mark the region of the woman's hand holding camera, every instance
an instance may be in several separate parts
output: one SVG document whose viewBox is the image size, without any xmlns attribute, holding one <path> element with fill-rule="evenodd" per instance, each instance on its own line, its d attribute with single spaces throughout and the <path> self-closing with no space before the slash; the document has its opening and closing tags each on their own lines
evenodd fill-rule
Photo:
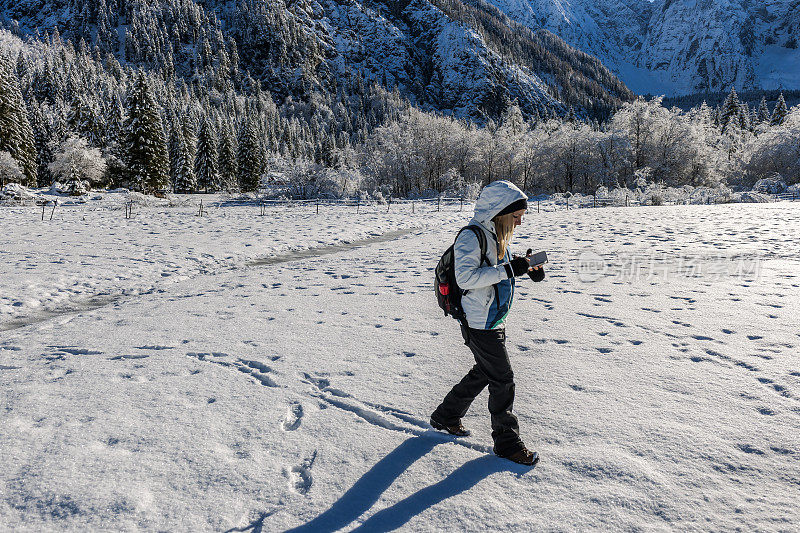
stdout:
<svg viewBox="0 0 800 533">
<path fill-rule="evenodd" d="M 531 267 L 529 262 L 526 257 L 514 257 L 510 262 L 510 266 L 512 270 L 514 277 L 520 276 L 527 273 Z"/>
</svg>

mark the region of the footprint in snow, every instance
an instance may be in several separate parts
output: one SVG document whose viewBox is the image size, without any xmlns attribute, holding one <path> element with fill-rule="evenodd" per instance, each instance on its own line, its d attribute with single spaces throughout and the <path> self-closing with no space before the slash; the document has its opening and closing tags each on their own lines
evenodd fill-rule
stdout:
<svg viewBox="0 0 800 533">
<path fill-rule="evenodd" d="M 788 455 L 793 454 L 792 450 L 780 447 L 776 447 L 772 446 L 770 448 L 773 452 L 778 453 L 782 455 Z"/>
<path fill-rule="evenodd" d="M 85 349 L 66 346 L 48 346 L 55 349 L 55 353 L 59 353 L 73 355 L 100 355 L 104 353 L 102 352 Z"/>
<path fill-rule="evenodd" d="M 750 454 L 764 455 L 763 451 L 749 444 L 737 444 L 737 447 L 744 452 Z"/>
<path fill-rule="evenodd" d="M 280 387 L 277 383 L 266 374 L 272 372 L 272 369 L 266 365 L 257 361 L 238 359 L 237 368 L 239 371 L 250 375 L 263 385 L 269 387 Z"/>
<path fill-rule="evenodd" d="M 285 431 L 295 431 L 301 425 L 302 419 L 304 413 L 302 405 L 299 403 L 294 403 L 289 406 L 284 420 L 282 423 L 282 429 Z"/>
<path fill-rule="evenodd" d="M 288 478 L 290 490 L 301 495 L 305 495 L 311 488 L 313 484 L 313 478 L 311 473 L 311 469 L 317 457 L 317 450 L 315 450 L 311 456 L 303 461 L 300 465 L 294 466 L 288 469 L 284 470 L 285 474 Z"/>
<path fill-rule="evenodd" d="M 174 348 L 170 346 L 154 345 L 143 345 L 145 346 L 140 346 L 134 347 L 135 349 L 142 350 L 156 350 L 154 351 L 163 350 L 169 350 Z"/>
<path fill-rule="evenodd" d="M 124 355 L 120 355 L 109 358 L 109 360 L 116 360 L 137 359 L 142 359 L 147 358 L 150 356 L 147 354 L 122 354 Z"/>
</svg>

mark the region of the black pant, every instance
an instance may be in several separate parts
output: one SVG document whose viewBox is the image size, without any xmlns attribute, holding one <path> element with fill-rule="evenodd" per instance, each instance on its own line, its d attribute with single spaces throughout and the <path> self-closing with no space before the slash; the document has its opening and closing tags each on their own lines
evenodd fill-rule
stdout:
<svg viewBox="0 0 800 533">
<path fill-rule="evenodd" d="M 489 390 L 489 398 L 488 405 L 491 416 L 492 436 L 496 453 L 500 455 L 509 455 L 522 448 L 523 444 L 519 437 L 519 427 L 517 418 L 512 412 L 515 390 L 513 375 L 505 345 L 505 329 L 483 330 L 468 328 L 462 325 L 462 332 L 476 360 L 476 364 L 448 394 L 431 416 L 439 422 L 448 426 L 456 424 L 466 413 L 474 399 L 488 384 Z"/>
</svg>

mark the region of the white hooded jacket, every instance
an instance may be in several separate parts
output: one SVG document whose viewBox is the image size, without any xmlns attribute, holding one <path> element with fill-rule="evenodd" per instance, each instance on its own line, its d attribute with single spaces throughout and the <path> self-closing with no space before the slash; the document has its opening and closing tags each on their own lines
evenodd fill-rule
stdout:
<svg viewBox="0 0 800 533">
<path fill-rule="evenodd" d="M 518 188 L 509 181 L 495 181 L 483 188 L 475 204 L 475 213 L 469 224 L 478 226 L 485 232 L 487 246 L 486 256 L 490 264 L 481 263 L 480 245 L 477 236 L 471 231 L 462 231 L 454 244 L 454 255 L 456 280 L 460 288 L 465 290 L 461 302 L 466 316 L 467 326 L 476 329 L 498 329 L 504 327 L 506 317 L 513 301 L 515 282 L 513 276 L 509 278 L 504 264 L 510 262 L 510 250 L 506 250 L 503 261 L 498 264 L 499 246 L 495 228 L 492 218 L 512 203 L 528 197 Z"/>
</svg>

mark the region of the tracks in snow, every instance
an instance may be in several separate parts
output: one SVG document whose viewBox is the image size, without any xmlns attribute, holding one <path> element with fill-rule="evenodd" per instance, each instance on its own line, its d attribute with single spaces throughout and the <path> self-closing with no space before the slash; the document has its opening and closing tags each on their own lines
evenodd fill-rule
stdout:
<svg viewBox="0 0 800 533">
<path fill-rule="evenodd" d="M 122 301 L 157 293 L 167 292 L 163 289 L 152 288 L 131 294 L 125 294 L 125 290 L 115 294 L 103 293 L 85 297 L 69 305 L 52 310 L 41 310 L 31 315 L 0 321 L 0 332 L 13 330 L 36 324 L 61 317 L 88 312 L 107 307 Z M 391 241 L 418 230 L 419 229 L 400 229 L 342 244 L 328 245 L 304 249 L 294 252 L 248 261 L 244 265 L 250 267 L 268 266 L 347 251 L 359 247 Z M 215 275 L 227 270 L 237 269 L 241 265 L 236 265 L 210 272 L 200 271 L 196 275 Z"/>
<path fill-rule="evenodd" d="M 265 364 L 257 361 L 238 358 L 232 361 L 223 358 L 229 357 L 227 353 L 221 352 L 186 352 L 187 356 L 206 362 L 237 370 L 254 378 L 257 382 L 264 386 L 271 387 L 280 387 L 280 385 L 268 375 L 274 370 Z M 280 359 L 278 356 L 272 360 Z"/>
<path fill-rule="evenodd" d="M 379 235 L 353 241 L 348 243 L 329 245 L 304 249 L 293 252 L 253 260 L 248 262 L 246 266 L 267 266 L 289 262 L 347 251 L 363 246 L 391 241 L 417 230 L 414 229 L 402 229 L 387 232 Z"/>
<path fill-rule="evenodd" d="M 483 453 L 493 453 L 491 447 L 475 443 L 433 430 L 427 422 L 423 421 L 404 411 L 379 404 L 360 400 L 345 392 L 332 387 L 327 379 L 312 376 L 304 372 L 304 382 L 312 386 L 311 395 L 331 406 L 354 414 L 372 425 L 384 429 L 409 435 L 430 438 L 457 445 Z"/>
</svg>

